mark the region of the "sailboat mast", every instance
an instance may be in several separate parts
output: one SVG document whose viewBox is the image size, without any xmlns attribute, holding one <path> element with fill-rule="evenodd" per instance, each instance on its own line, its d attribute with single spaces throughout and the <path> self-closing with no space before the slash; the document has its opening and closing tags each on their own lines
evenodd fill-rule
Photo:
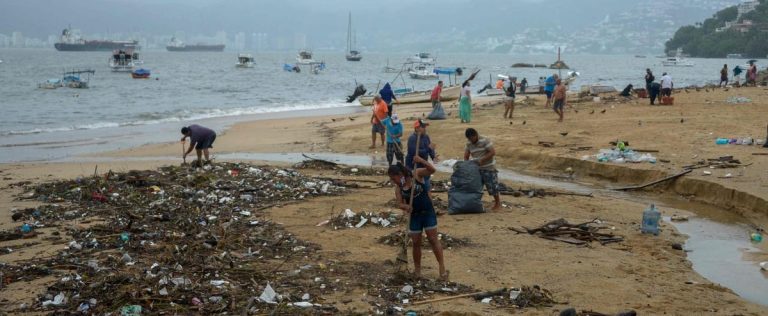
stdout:
<svg viewBox="0 0 768 316">
<path fill-rule="evenodd" d="M 348 21 L 347 40 L 347 53 L 349 53 L 351 49 L 351 10 L 348 14 Z"/>
</svg>

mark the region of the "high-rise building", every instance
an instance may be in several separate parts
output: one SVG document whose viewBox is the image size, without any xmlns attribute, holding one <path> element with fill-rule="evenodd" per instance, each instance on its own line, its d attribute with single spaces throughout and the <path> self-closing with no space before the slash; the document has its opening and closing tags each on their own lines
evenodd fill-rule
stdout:
<svg viewBox="0 0 768 316">
<path fill-rule="evenodd" d="M 23 36 L 21 32 L 13 32 L 11 38 L 11 47 L 18 48 L 23 48 L 25 43 Z"/>
<path fill-rule="evenodd" d="M 239 51 L 245 50 L 246 46 L 246 37 L 245 33 L 241 32 L 239 32 L 235 35 L 234 42 L 234 48 Z"/>
</svg>

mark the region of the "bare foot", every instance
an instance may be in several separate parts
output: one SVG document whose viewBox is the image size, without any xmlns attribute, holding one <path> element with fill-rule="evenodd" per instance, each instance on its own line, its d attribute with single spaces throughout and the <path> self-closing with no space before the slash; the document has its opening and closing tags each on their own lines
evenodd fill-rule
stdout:
<svg viewBox="0 0 768 316">
<path fill-rule="evenodd" d="M 444 272 L 440 274 L 439 279 L 441 281 L 445 282 L 449 282 L 449 274 L 450 274 L 449 270 L 445 270 Z"/>
<path fill-rule="evenodd" d="M 371 145 L 373 146 L 367 147 L 370 149 L 375 149 L 375 145 Z"/>
</svg>

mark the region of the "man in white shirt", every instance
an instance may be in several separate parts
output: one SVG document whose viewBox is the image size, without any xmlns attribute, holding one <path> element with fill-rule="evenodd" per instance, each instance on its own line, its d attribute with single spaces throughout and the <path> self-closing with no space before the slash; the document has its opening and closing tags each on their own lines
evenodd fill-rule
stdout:
<svg viewBox="0 0 768 316">
<path fill-rule="evenodd" d="M 670 76 L 665 72 L 662 77 L 661 80 L 662 96 L 667 96 L 667 97 L 671 96 L 672 90 L 674 86 L 672 80 L 671 76 Z"/>
</svg>

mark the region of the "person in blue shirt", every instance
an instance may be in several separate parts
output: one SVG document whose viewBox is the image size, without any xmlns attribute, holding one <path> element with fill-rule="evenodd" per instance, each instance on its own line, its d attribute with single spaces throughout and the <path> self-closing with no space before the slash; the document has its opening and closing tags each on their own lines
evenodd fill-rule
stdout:
<svg viewBox="0 0 768 316">
<path fill-rule="evenodd" d="M 432 143 L 430 138 L 426 132 L 426 127 L 430 124 L 420 119 L 414 123 L 414 133 L 409 136 L 407 145 L 408 147 L 406 158 L 405 157 L 406 166 L 412 170 L 419 168 L 424 168 L 423 164 L 416 163 L 414 168 L 414 158 L 417 152 L 416 145 L 418 135 L 420 134 L 421 136 L 418 152 L 418 156 L 425 160 L 432 158 L 433 162 L 437 162 L 438 156 L 435 150 L 436 145 Z M 431 189 L 430 176 L 425 176 L 425 183 L 427 188 Z"/>
<path fill-rule="evenodd" d="M 548 108 L 551 106 L 552 102 L 552 97 L 556 84 L 557 79 L 559 78 L 557 74 L 553 74 L 553 75 L 547 78 L 545 82 L 544 92 L 545 92 L 547 99 L 545 107 Z"/>
<path fill-rule="evenodd" d="M 403 126 L 397 114 L 395 112 L 392 116 L 387 118 L 382 121 L 386 130 L 386 141 L 387 145 L 386 150 L 386 157 L 389 165 L 392 165 L 393 159 L 395 157 L 400 164 L 404 163 L 404 155 L 402 149 L 401 138 L 403 134 Z"/>
<path fill-rule="evenodd" d="M 396 97 L 391 87 L 390 83 L 386 83 L 383 88 L 379 91 L 379 94 L 383 100 L 387 103 L 388 111 L 388 116 L 392 116 L 392 109 L 393 109 L 392 105 L 393 99 L 399 106 L 399 102 Z"/>
</svg>

